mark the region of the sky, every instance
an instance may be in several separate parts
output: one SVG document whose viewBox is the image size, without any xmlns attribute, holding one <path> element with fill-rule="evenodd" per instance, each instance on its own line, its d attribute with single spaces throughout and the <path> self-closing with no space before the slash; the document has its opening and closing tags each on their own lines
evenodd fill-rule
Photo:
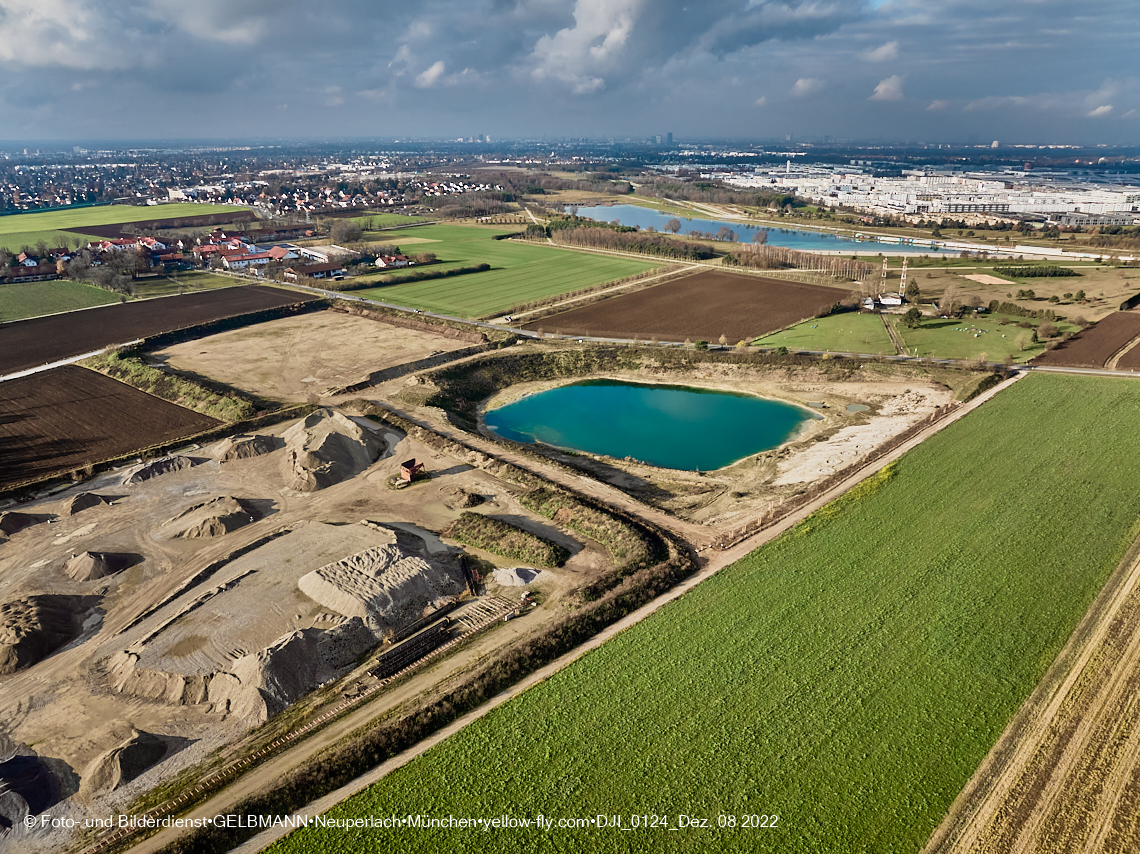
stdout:
<svg viewBox="0 0 1140 854">
<path fill-rule="evenodd" d="M 452 138 L 486 134 L 495 139 L 548 137 L 637 138 L 674 132 L 676 139 L 880 139 L 893 142 L 985 142 L 1055 144 L 1140 144 L 1140 4 L 1133 0 L 624 0 L 306 0 L 0 0 L 0 140 L 59 140 L 288 137 Z"/>
</svg>

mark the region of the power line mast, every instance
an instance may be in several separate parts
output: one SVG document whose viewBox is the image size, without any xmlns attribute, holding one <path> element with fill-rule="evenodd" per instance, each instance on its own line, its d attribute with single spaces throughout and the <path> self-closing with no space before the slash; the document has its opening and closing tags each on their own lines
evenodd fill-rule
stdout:
<svg viewBox="0 0 1140 854">
<path fill-rule="evenodd" d="M 879 290 L 880 293 L 887 293 L 888 266 L 888 262 L 886 257 L 884 257 L 882 266 L 880 287 Z"/>
<path fill-rule="evenodd" d="M 904 296 L 907 272 L 907 259 L 904 255 L 899 290 L 899 295 L 900 297 Z"/>
</svg>

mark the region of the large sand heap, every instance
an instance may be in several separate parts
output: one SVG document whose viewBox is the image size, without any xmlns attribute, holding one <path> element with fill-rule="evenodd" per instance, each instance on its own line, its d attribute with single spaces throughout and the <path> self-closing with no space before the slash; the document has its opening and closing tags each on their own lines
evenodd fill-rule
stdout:
<svg viewBox="0 0 1140 854">
<path fill-rule="evenodd" d="M 81 628 L 81 614 L 86 610 L 83 597 L 55 595 L 37 595 L 0 604 L 0 675 L 6 675 L 31 666 L 48 656 L 77 636 Z"/>
<path fill-rule="evenodd" d="M 460 574 L 452 566 L 437 562 L 430 562 L 406 550 L 393 536 L 393 543 L 372 548 L 324 566 L 301 577 L 298 583 L 300 590 L 322 605 L 347 616 L 364 618 L 373 630 L 381 633 L 390 628 L 399 628 L 419 618 L 426 607 L 460 594 L 464 589 Z"/>
<path fill-rule="evenodd" d="M 523 567 L 498 568 L 493 571 L 493 578 L 496 583 L 505 586 L 526 586 L 535 581 L 542 574 L 539 570 Z"/>
<path fill-rule="evenodd" d="M 325 408 L 311 414 L 285 433 L 286 451 L 283 469 L 287 486 L 292 489 L 305 492 L 315 491 L 350 478 L 369 467 L 377 458 L 384 447 L 383 440 L 374 432 L 364 428 L 343 414 Z"/>
<path fill-rule="evenodd" d="M 274 437 L 261 435 L 235 435 L 222 441 L 215 450 L 215 457 L 220 461 L 227 461 L 252 458 L 270 453 L 278 448 L 278 441 Z"/>
<path fill-rule="evenodd" d="M 45 762 L 37 755 L 14 755 L 0 765 L 0 830 L 7 824 L 17 827 L 27 815 L 39 814 L 58 801 L 64 793 L 59 781 Z"/>
<path fill-rule="evenodd" d="M 70 499 L 64 506 L 64 515 L 71 516 L 91 507 L 103 504 L 111 504 L 113 499 L 106 496 L 88 492 L 81 492 Z"/>
<path fill-rule="evenodd" d="M 30 526 L 43 521 L 46 517 L 32 515 L 19 512 L 4 512 L 0 514 L 0 531 L 5 534 L 12 535 Z"/>
<path fill-rule="evenodd" d="M 352 663 L 377 644 L 377 638 L 366 628 L 361 620 L 353 618 L 326 630 L 312 628 L 295 631 L 283 636 L 266 649 L 238 658 L 228 672 L 216 674 L 209 681 L 209 699 L 217 711 L 228 712 L 245 719 L 260 722 L 277 713 L 324 682 L 339 675 L 342 668 Z"/>
<path fill-rule="evenodd" d="M 119 788 L 137 777 L 163 757 L 167 749 L 164 741 L 154 734 L 135 730 L 130 738 L 92 760 L 85 768 L 79 790 L 80 799 L 87 802 Z"/>
<path fill-rule="evenodd" d="M 142 463 L 128 470 L 124 475 L 122 481 L 123 486 L 137 484 L 156 477 L 173 472 L 187 469 L 200 464 L 206 460 L 182 456 L 169 456 L 164 458 Z"/>
<path fill-rule="evenodd" d="M 195 505 L 168 521 L 164 527 L 164 533 L 168 536 L 185 539 L 204 538 L 221 536 L 255 521 L 251 505 L 241 499 L 230 496 L 220 496 L 209 501 Z"/>
<path fill-rule="evenodd" d="M 66 574 L 74 580 L 82 582 L 99 579 L 117 573 L 131 563 L 133 555 L 114 553 L 85 551 L 77 554 L 67 561 L 65 568 Z"/>
</svg>

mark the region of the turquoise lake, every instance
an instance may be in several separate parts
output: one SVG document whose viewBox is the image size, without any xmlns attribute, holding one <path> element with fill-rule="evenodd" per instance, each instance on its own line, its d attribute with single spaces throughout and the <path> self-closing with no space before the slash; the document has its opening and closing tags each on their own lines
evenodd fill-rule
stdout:
<svg viewBox="0 0 1140 854">
<path fill-rule="evenodd" d="M 792 436 L 802 423 L 819 417 L 796 406 L 750 395 L 677 386 L 629 383 L 609 380 L 590 380 L 543 391 L 485 413 L 483 422 L 498 436 L 522 443 L 540 442 L 554 447 L 620 458 L 628 457 L 660 467 L 706 471 L 724 467 L 742 458 L 778 446 Z"/>
</svg>

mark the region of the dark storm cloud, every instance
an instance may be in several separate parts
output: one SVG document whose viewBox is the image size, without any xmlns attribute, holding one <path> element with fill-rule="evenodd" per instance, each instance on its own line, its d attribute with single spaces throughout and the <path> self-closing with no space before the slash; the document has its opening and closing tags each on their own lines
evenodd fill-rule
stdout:
<svg viewBox="0 0 1140 854">
<path fill-rule="evenodd" d="M 287 0 L 0 0 L 0 104 L 7 117 L 0 138 L 210 135 L 523 135 L 621 135 L 663 131 L 705 136 L 781 136 L 785 133 L 947 139 L 970 135 L 1110 142 L 1136 136 L 1140 105 L 1133 52 L 1140 16 L 1131 0 L 1076 4 L 1054 0 L 887 0 L 441 0 L 417 3 L 352 0 L 320 4 Z"/>
</svg>

